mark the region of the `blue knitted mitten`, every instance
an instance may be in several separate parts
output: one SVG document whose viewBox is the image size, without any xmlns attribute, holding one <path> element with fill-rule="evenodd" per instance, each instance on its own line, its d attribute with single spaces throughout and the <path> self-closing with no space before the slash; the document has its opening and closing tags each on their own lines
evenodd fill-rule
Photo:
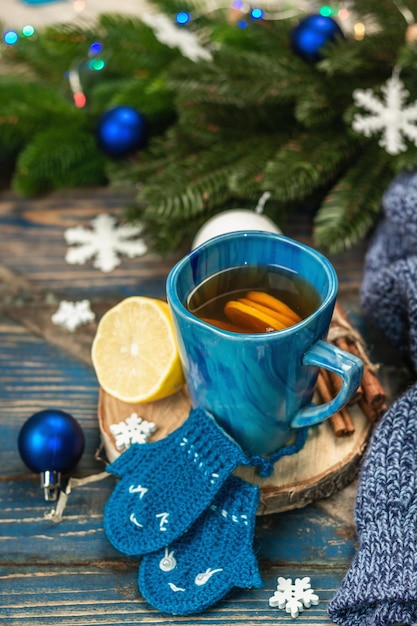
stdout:
<svg viewBox="0 0 417 626">
<path fill-rule="evenodd" d="M 208 413 L 200 409 L 191 410 L 187 420 L 166 438 L 146 445 L 134 444 L 106 468 L 121 479 L 114 489 L 106 505 L 104 515 L 104 528 L 109 540 L 120 552 L 130 555 L 140 555 L 157 550 L 170 543 L 183 534 L 209 505 L 229 475 L 240 465 L 247 464 L 247 459 L 240 447 L 220 428 Z"/>
<path fill-rule="evenodd" d="M 417 370 L 417 172 L 400 174 L 396 177 L 384 195 L 382 203 L 385 217 L 376 229 L 365 259 L 364 277 L 361 289 L 361 304 L 366 314 L 383 333 L 401 350 L 411 357 Z"/>
<path fill-rule="evenodd" d="M 263 586 L 253 548 L 253 542 L 256 512 L 259 500 L 259 488 L 231 475 L 227 480 L 211 505 L 185 534 L 159 551 L 144 556 L 141 562 L 138 581 L 141 593 L 150 604 L 161 611 L 177 615 L 184 615 L 201 612 L 221 599 L 234 587 L 248 588 Z"/>
<path fill-rule="evenodd" d="M 357 529 L 360 543 L 358 551 L 347 574 L 336 595 L 329 604 L 328 613 L 333 621 L 342 626 L 386 626 L 396 624 L 417 624 L 417 384 L 393 404 L 376 428 L 362 467 L 355 512 Z"/>
</svg>

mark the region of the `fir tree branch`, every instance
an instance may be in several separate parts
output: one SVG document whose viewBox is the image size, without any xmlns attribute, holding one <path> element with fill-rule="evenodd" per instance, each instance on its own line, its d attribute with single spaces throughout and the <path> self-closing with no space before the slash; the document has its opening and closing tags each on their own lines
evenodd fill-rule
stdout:
<svg viewBox="0 0 417 626">
<path fill-rule="evenodd" d="M 406 5 L 406 2 L 394 0 L 379 0 L 376 2 L 373 0 L 352 0 L 351 9 L 354 15 L 359 15 L 363 21 L 369 21 L 374 25 L 379 25 L 382 32 L 391 33 L 396 33 L 401 36 L 402 29 L 405 29 L 406 21 L 401 10 L 402 5 Z"/>
<path fill-rule="evenodd" d="M 0 141 L 3 161 L 17 162 L 13 185 L 22 193 L 38 193 L 49 189 L 95 183 L 110 178 L 113 184 L 139 186 L 138 202 L 128 211 L 132 219 L 141 218 L 157 243 L 167 249 L 181 245 L 182 238 L 206 218 L 224 209 L 253 203 L 263 190 L 272 193 L 270 208 L 277 210 L 329 193 L 314 225 L 321 246 L 338 250 L 361 237 L 378 217 L 378 201 L 389 176 L 397 170 L 415 168 L 417 147 L 408 142 L 408 151 L 390 158 L 377 147 L 377 138 L 369 142 L 350 131 L 353 112 L 352 90 L 368 88 L 377 92 L 399 62 L 403 65 L 401 76 L 413 102 L 417 97 L 417 84 L 414 79 L 417 47 L 404 41 L 410 18 L 405 9 L 417 16 L 417 0 L 352 0 L 352 15 L 372 26 L 361 42 L 348 37 L 326 45 L 320 63 L 308 63 L 294 53 L 290 44 L 291 33 L 300 16 L 286 20 L 252 20 L 244 30 L 237 27 L 235 9 L 201 11 L 197 0 L 185 0 L 180 8 L 176 0 L 158 0 L 158 5 L 174 23 L 177 10 L 190 8 L 191 22 L 183 29 L 194 33 L 212 55 L 212 61 L 184 59 L 179 49 L 161 43 L 153 30 L 141 20 L 115 14 L 100 15 L 97 24 L 53 26 L 2 51 L 2 65 L 11 75 L 0 83 Z M 111 106 L 127 103 L 141 111 L 148 120 L 152 137 L 148 148 L 134 157 L 113 163 L 100 152 L 94 142 L 98 117 Z M 88 102 L 83 110 L 75 109 L 68 71 L 76 72 Z M 89 69 L 90 45 L 98 40 L 102 45 L 103 70 L 97 73 Z"/>
<path fill-rule="evenodd" d="M 38 133 L 20 154 L 17 160 L 17 166 L 12 182 L 13 188 L 19 193 L 26 195 L 36 195 L 52 189 L 67 188 L 103 184 L 104 158 L 97 150 L 95 140 L 91 133 L 77 126 L 67 124 L 57 127 L 48 128 Z"/>
<path fill-rule="evenodd" d="M 353 162 L 358 153 L 361 141 L 353 137 L 341 127 L 326 129 L 326 132 L 305 134 L 300 135 L 278 150 L 274 157 L 266 164 L 263 186 L 270 191 L 280 202 L 291 201 L 301 201 L 318 190 L 323 190 L 341 174 L 348 164 Z"/>
<path fill-rule="evenodd" d="M 365 237 L 380 216 L 382 195 L 389 184 L 394 173 L 391 162 L 386 154 L 376 146 L 370 146 L 356 161 L 333 188 L 326 198 L 317 212 L 314 221 L 313 237 L 316 245 L 330 253 L 337 253 L 352 246 Z"/>
<path fill-rule="evenodd" d="M 279 103 L 293 101 L 295 97 L 304 91 L 305 86 L 311 79 L 312 70 L 296 58 L 285 58 L 278 60 L 265 55 L 249 52 L 242 52 L 239 56 L 239 63 L 236 63 L 236 54 L 231 51 L 221 49 L 219 53 L 215 54 L 212 62 L 203 62 L 197 65 L 183 62 L 173 65 L 172 73 L 168 80 L 168 84 L 176 93 L 181 94 L 181 99 L 195 103 L 201 102 L 242 107 L 246 104 L 260 106 L 268 102 Z"/>
<path fill-rule="evenodd" d="M 166 219 L 182 219 L 187 220 L 194 217 L 227 200 L 229 193 L 227 181 L 229 171 L 234 166 L 231 164 L 214 167 L 213 153 L 206 153 L 197 155 L 193 163 L 190 158 L 183 164 L 178 166 L 171 164 L 170 168 L 165 170 L 163 178 L 165 186 L 161 188 L 157 175 L 144 188 L 140 194 L 140 201 L 146 204 L 145 215 L 162 216 Z"/>
<path fill-rule="evenodd" d="M 276 151 L 276 146 L 279 141 L 275 134 L 272 136 L 259 138 L 260 140 L 254 142 L 251 148 L 247 150 L 235 165 L 228 179 L 229 188 L 236 198 L 249 199 L 255 200 L 261 195 L 264 190 L 265 185 L 264 180 L 264 171 L 266 163 L 272 158 Z"/>
</svg>

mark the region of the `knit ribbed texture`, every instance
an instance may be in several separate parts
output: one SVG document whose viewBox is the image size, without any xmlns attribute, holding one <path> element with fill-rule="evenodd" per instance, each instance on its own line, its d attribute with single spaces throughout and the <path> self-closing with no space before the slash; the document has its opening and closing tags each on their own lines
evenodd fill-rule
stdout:
<svg viewBox="0 0 417 626">
<path fill-rule="evenodd" d="M 364 276 L 361 291 L 361 304 L 366 314 L 397 348 L 411 358 L 417 371 L 417 172 L 400 174 L 394 180 L 383 197 L 382 203 L 384 218 L 376 230 L 370 245 L 365 259 Z"/>
<path fill-rule="evenodd" d="M 382 418 L 374 433 L 361 470 L 355 513 L 359 547 L 351 566 L 336 595 L 329 604 L 329 617 L 340 626 L 389 626 L 393 624 L 417 624 L 417 384 L 394 403 Z M 383 197 L 384 218 L 376 230 L 366 255 L 364 277 L 361 290 L 361 303 L 366 314 L 403 353 L 410 357 L 417 371 L 417 172 L 403 173 L 396 177 Z"/>
<path fill-rule="evenodd" d="M 253 549 L 253 542 L 256 512 L 259 500 L 259 488 L 232 475 L 224 484 L 210 506 L 184 535 L 161 550 L 144 556 L 141 562 L 138 581 L 140 591 L 148 602 L 161 611 L 177 615 L 197 614 L 223 598 L 233 587 L 260 587 L 262 583 Z"/>
<path fill-rule="evenodd" d="M 144 445 L 134 444 L 109 466 L 108 471 L 121 478 L 112 493 L 106 505 L 104 515 L 104 528 L 109 540 L 120 552 L 130 555 L 139 555 L 158 550 L 167 545 L 183 534 L 209 505 L 228 477 L 236 467 L 247 463 L 247 459 L 240 447 L 220 428 L 208 413 L 200 409 L 191 411 L 184 424 L 164 439 Z"/>
<path fill-rule="evenodd" d="M 349 571 L 335 597 L 329 604 L 329 616 L 335 622 L 343 626 L 386 626 L 400 623 L 417 624 L 417 384 L 396 402 L 385 415 L 375 431 L 362 467 L 356 505 L 355 516 L 359 540 L 359 548 Z"/>
</svg>

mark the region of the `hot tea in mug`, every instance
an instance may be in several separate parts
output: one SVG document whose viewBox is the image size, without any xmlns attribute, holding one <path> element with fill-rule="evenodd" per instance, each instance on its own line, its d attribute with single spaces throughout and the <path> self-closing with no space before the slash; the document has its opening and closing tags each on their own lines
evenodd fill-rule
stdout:
<svg viewBox="0 0 417 626">
<path fill-rule="evenodd" d="M 326 341 L 337 293 L 337 276 L 331 263 L 317 251 L 285 236 L 259 231 L 227 233 L 207 241 L 180 260 L 172 269 L 167 280 L 167 299 L 171 310 L 177 342 L 192 405 L 207 410 L 225 431 L 238 442 L 248 455 L 270 455 L 290 441 L 296 430 L 319 423 L 341 408 L 350 399 L 360 383 L 363 367 L 360 360 Z M 341 389 L 333 401 L 317 406 L 313 405 L 312 398 L 320 366 L 339 375 L 342 381 Z M 278 324 L 284 310 L 288 322 Z"/>
<path fill-rule="evenodd" d="M 284 329 L 297 323 L 309 316 L 320 306 L 321 299 L 317 289 L 302 276 L 279 267 L 259 265 L 245 265 L 227 269 L 210 276 L 190 292 L 186 303 L 188 310 L 202 320 L 219 328 L 238 333 L 263 333 Z"/>
</svg>

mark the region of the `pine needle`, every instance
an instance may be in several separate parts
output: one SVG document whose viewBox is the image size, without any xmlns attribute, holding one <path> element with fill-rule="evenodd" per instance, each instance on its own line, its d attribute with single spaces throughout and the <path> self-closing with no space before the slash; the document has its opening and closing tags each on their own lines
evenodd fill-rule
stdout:
<svg viewBox="0 0 417 626">
<path fill-rule="evenodd" d="M 365 237 L 381 215 L 381 199 L 393 176 L 393 170 L 386 153 L 376 148 L 370 148 L 350 168 L 344 176 L 335 186 L 324 200 L 315 217 L 313 235 L 316 245 L 331 253 L 337 253 L 352 246 Z"/>
</svg>

